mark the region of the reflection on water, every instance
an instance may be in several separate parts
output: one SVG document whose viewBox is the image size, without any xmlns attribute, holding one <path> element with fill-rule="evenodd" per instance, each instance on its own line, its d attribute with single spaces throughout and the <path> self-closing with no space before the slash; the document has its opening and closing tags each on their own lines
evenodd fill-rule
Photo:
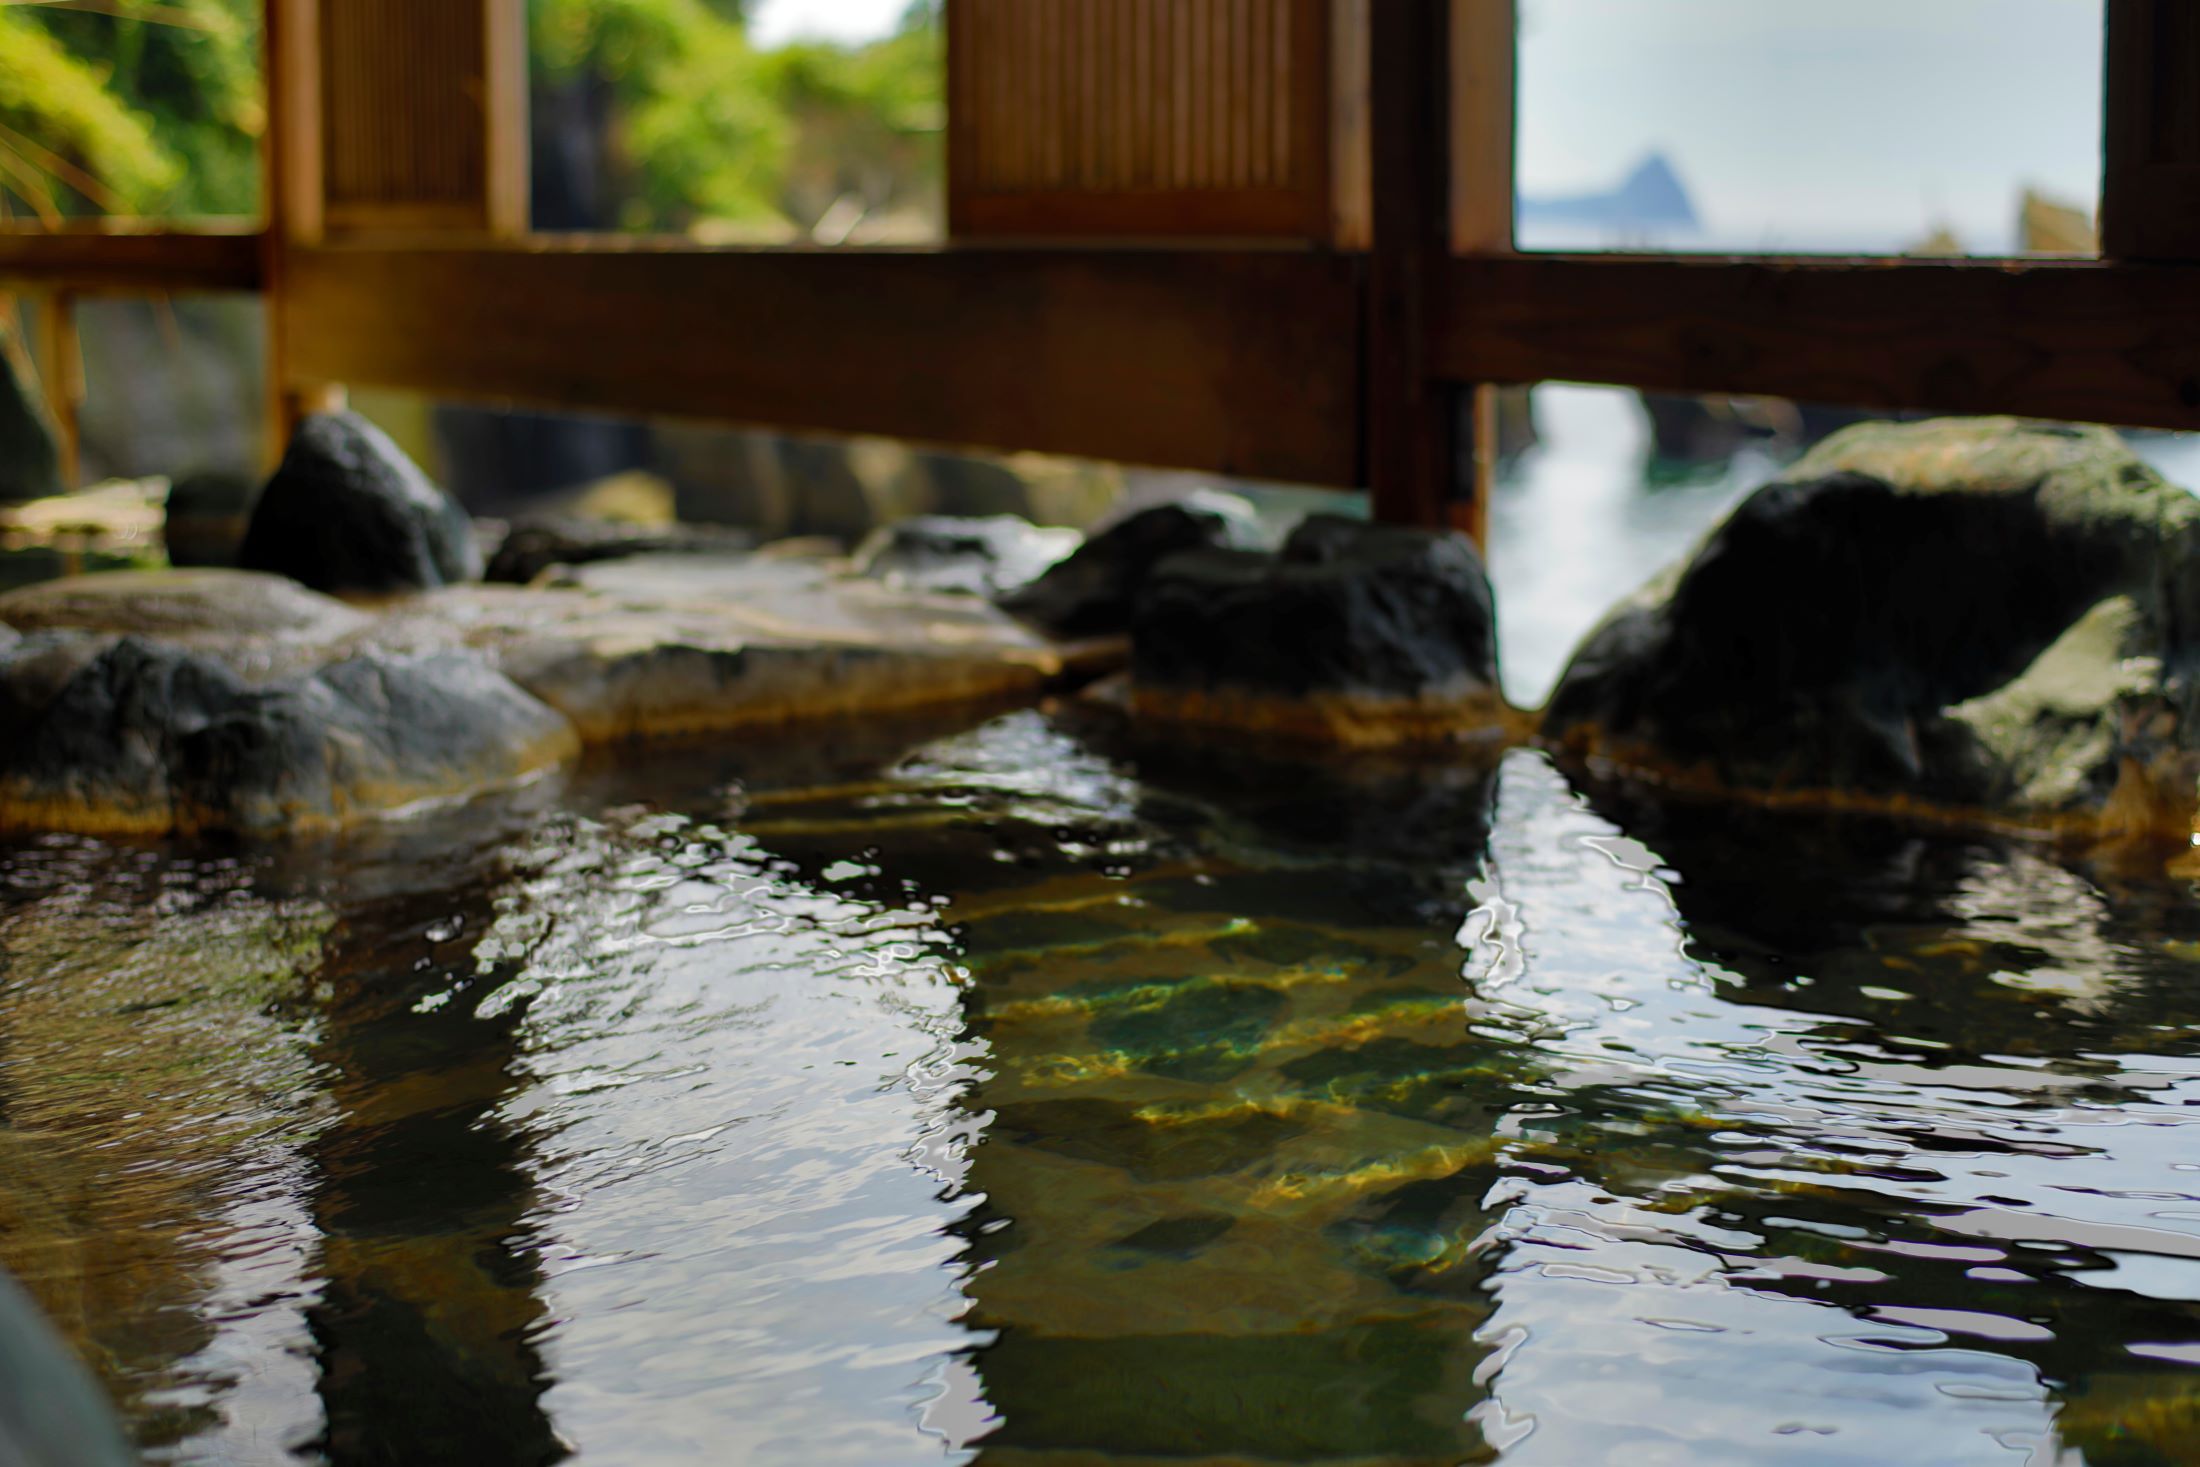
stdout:
<svg viewBox="0 0 2200 1467">
<path fill-rule="evenodd" d="M 1019 712 L 900 751 L 800 766 L 764 751 L 581 781 L 536 805 L 305 852 L 199 855 L 58 839 L 10 848 L 0 926 L 0 1250 L 108 1380 L 155 1461 L 1102 1463 L 2190 1462 L 2200 1443 L 2200 911 L 2188 886 L 2063 864 L 2041 849 L 1853 821 L 1645 803 L 1629 791 L 1578 787 L 1537 753 L 1433 772 L 1372 768 L 1320 777 L 1232 756 L 1140 752 L 1076 718 Z"/>
</svg>

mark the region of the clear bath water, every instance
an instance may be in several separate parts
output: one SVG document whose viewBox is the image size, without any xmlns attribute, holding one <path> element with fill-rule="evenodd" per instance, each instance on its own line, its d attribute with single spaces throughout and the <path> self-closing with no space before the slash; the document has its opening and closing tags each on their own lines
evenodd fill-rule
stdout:
<svg viewBox="0 0 2200 1467">
<path fill-rule="evenodd" d="M 34 1291 L 109 1386 L 151 1461 L 230 1463 L 1220 1464 L 2168 1464 L 2200 1461 L 2200 900 L 2151 853 L 2120 859 L 1856 818 L 1767 814 L 1592 785 L 1531 750 L 1441 768 L 1272 765 L 1235 748 L 1157 749 L 1077 707 L 789 736 L 640 761 L 419 823 L 293 847 L 156 847 L 52 836 L 0 848 L 0 1262 Z M 1588 593 L 1555 553 L 1541 585 L 1515 570 L 1510 652 Z M 1668 500 L 1663 535 L 1733 489 Z"/>
<path fill-rule="evenodd" d="M 1113 1463 L 2188 1462 L 2200 1441 L 2200 908 L 2185 885 L 1992 840 L 1642 801 L 1577 785 L 1533 751 L 1484 767 L 1311 776 L 1232 755 L 1140 752 L 1075 716 L 1021 710 L 875 758 L 789 771 L 790 753 L 581 780 L 555 797 L 369 841 L 207 856 L 52 837 L 9 851 L 0 1009 L 0 1253 L 86 1349 L 155 1461 Z"/>
</svg>

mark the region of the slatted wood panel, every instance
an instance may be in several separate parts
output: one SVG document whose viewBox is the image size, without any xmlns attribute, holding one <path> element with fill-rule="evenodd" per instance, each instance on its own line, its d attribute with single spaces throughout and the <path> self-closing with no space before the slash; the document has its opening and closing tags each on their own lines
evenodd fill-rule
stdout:
<svg viewBox="0 0 2200 1467">
<path fill-rule="evenodd" d="M 448 229 L 508 232 L 524 227 L 524 178 L 524 16 L 520 0 L 319 0 L 317 21 L 323 210 L 328 229 Z"/>
<path fill-rule="evenodd" d="M 2102 248 L 2108 256 L 2133 259 L 2200 259 L 2200 5 L 2191 0 L 2107 0 Z"/>
<path fill-rule="evenodd" d="M 1332 0 L 951 0 L 948 14 L 950 69 L 950 228 L 959 235 L 1228 235 L 1330 238 L 1332 231 Z"/>
</svg>

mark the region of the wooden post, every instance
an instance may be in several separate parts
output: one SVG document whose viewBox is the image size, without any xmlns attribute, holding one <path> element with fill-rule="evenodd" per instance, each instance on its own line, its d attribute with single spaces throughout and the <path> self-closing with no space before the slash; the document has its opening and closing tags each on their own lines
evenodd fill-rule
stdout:
<svg viewBox="0 0 2200 1467">
<path fill-rule="evenodd" d="M 268 452 L 278 458 L 299 417 L 343 402 L 342 386 L 298 377 L 288 353 L 290 254 L 331 236 L 403 236 L 416 241 L 522 237 L 529 225 L 529 127 L 525 0 L 264 0 L 264 56 L 271 108 L 262 154 L 268 219 L 262 271 L 268 315 Z"/>
<path fill-rule="evenodd" d="M 1515 0 L 1451 0 L 1451 243 L 1455 253 L 1473 255 L 1510 254 L 1514 250 L 1517 24 Z"/>
<path fill-rule="evenodd" d="M 80 344 L 75 317 L 73 295 L 57 289 L 38 299 L 38 361 L 45 402 L 55 432 L 59 476 L 64 493 L 81 487 L 81 450 L 79 411 L 84 389 Z"/>
<path fill-rule="evenodd" d="M 1431 373 L 1428 348 L 1437 281 L 1449 252 L 1450 112 L 1448 93 L 1450 0 L 1374 0 L 1369 12 L 1369 109 L 1373 232 L 1369 270 L 1364 407 L 1366 479 L 1376 520 L 1434 528 L 1455 523 L 1458 475 L 1456 390 Z"/>
<path fill-rule="evenodd" d="M 1511 255 L 1515 246 L 1517 0 L 1447 0 L 1451 7 L 1450 172 L 1450 244 L 1455 255 Z M 1501 439 L 1498 388 L 1485 382 L 1470 388 L 1472 433 L 1465 451 L 1472 492 L 1454 514 L 1454 521 L 1485 549 Z"/>
<path fill-rule="evenodd" d="M 2200 260 L 2200 6 L 2189 0 L 2106 0 L 2102 200 L 2099 208 L 2102 255 L 2125 260 Z"/>
</svg>

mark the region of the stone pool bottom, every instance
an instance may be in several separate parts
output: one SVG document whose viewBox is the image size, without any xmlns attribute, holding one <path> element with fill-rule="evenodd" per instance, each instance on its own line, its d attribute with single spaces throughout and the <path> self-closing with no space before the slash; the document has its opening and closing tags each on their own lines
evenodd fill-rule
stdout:
<svg viewBox="0 0 2200 1467">
<path fill-rule="evenodd" d="M 2025 843 L 1583 789 L 1533 750 L 1430 771 L 1338 773 L 1123 747 L 1116 729 L 1028 710 L 982 723 L 744 739 L 739 753 L 658 756 L 428 819 L 304 844 L 173 847 L 49 835 L 0 847 L 0 1254 L 93 1362 L 152 1461 L 238 1462 L 1257 1463 L 2179 1463 L 2200 1454 L 2200 913 L 2187 883 L 2068 863 Z"/>
</svg>

